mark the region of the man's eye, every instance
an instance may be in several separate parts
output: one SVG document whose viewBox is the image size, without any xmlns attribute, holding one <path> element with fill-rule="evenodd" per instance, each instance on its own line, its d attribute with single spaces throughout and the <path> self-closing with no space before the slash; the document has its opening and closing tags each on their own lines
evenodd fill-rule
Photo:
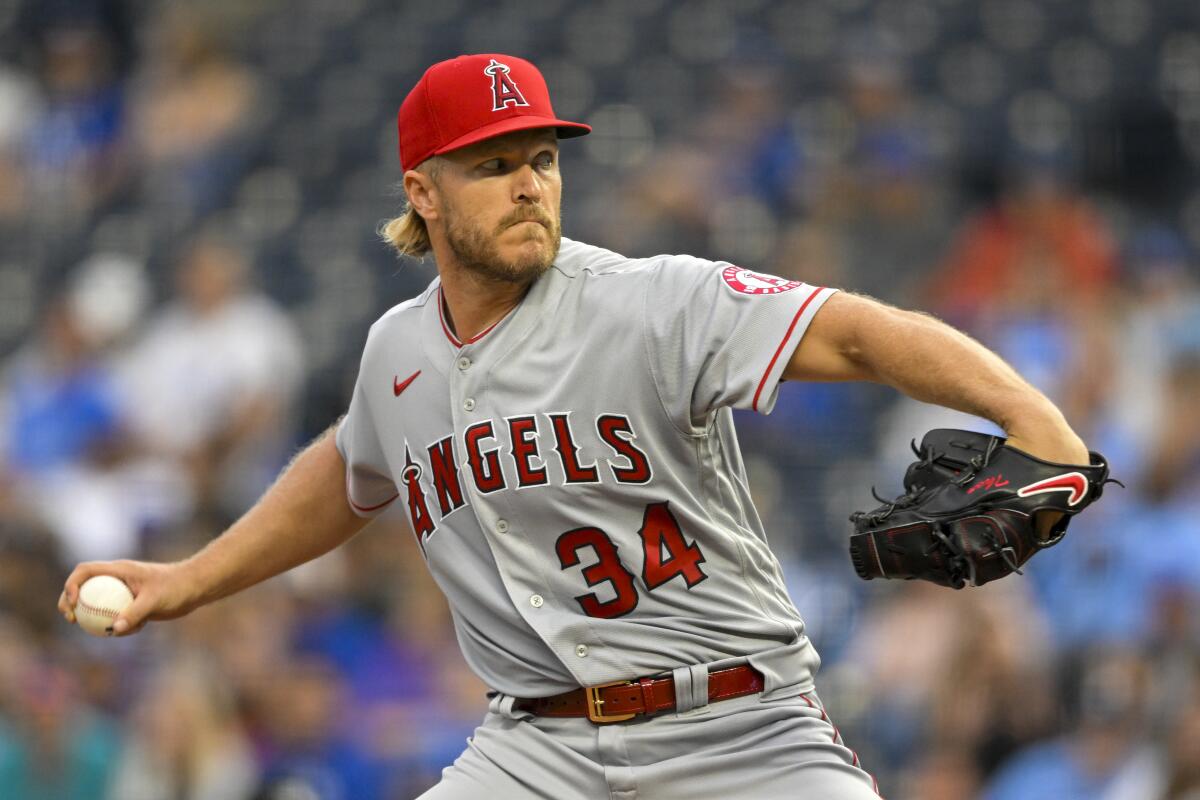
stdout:
<svg viewBox="0 0 1200 800">
<path fill-rule="evenodd" d="M 539 167 L 546 168 L 553 166 L 555 159 L 553 154 L 546 153 L 542 155 L 536 160 Z"/>
<path fill-rule="evenodd" d="M 481 164 L 481 168 L 488 171 L 497 171 L 501 169 L 503 164 L 502 160 L 498 158 L 494 158 L 486 161 Z"/>
</svg>

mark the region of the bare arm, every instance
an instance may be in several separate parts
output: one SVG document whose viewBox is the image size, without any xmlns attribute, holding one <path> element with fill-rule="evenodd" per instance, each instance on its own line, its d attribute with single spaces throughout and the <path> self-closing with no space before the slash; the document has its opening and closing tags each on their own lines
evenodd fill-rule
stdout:
<svg viewBox="0 0 1200 800">
<path fill-rule="evenodd" d="M 974 340 L 931 316 L 894 308 L 864 297 L 839 291 L 828 300 L 815 317 L 784 371 L 785 379 L 817 381 L 867 380 L 889 385 L 914 398 L 989 419 L 1005 430 L 1012 446 L 1049 461 L 1088 464 L 1088 450 L 1053 403 L 1016 373 L 1006 362 Z"/>
<path fill-rule="evenodd" d="M 169 564 L 132 561 L 90 562 L 77 566 L 68 578 L 58 607 L 71 622 L 80 584 L 93 575 L 108 574 L 126 581 L 136 598 L 113 626 L 118 634 L 137 631 L 149 620 L 174 619 L 204 605 L 249 587 L 330 551 L 356 534 L 369 521 L 354 514 L 346 498 L 344 462 L 335 445 L 333 427 L 307 447 L 254 506 L 219 537 L 188 559 Z"/>
</svg>

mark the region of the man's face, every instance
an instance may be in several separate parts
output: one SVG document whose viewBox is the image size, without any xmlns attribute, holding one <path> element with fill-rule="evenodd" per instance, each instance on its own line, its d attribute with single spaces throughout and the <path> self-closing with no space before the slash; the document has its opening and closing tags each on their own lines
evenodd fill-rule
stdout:
<svg viewBox="0 0 1200 800">
<path fill-rule="evenodd" d="M 558 147 L 554 129 L 538 129 L 499 136 L 446 154 L 437 179 L 440 223 L 450 249 L 461 265 L 483 277 L 514 283 L 528 282 L 547 270 L 557 255 L 561 237 L 561 177 L 557 163 Z"/>
</svg>

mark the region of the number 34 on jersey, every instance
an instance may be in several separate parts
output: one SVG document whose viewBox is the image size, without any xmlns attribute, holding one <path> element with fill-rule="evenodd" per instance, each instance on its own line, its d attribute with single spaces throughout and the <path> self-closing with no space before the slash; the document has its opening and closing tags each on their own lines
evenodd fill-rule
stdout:
<svg viewBox="0 0 1200 800">
<path fill-rule="evenodd" d="M 461 444 L 467 457 L 462 469 L 479 493 L 486 494 L 509 488 L 500 454 L 506 455 L 517 487 L 545 486 L 551 483 L 549 460 L 540 450 L 539 419 L 531 415 L 504 419 L 509 447 L 500 446 L 498 424 L 487 420 L 465 430 Z M 654 474 L 648 456 L 634 444 L 635 434 L 628 416 L 606 413 L 595 418 L 596 436 L 612 453 L 606 464 L 582 462 L 575 432 L 567 414 L 545 414 L 559 473 L 557 484 L 615 482 L 619 484 L 646 484 Z M 561 533 L 553 545 L 561 568 L 567 570 L 585 564 L 579 573 L 589 589 L 608 585 L 612 599 L 602 600 L 597 592 L 584 592 L 574 597 L 583 612 L 591 617 L 614 618 L 628 614 L 638 606 L 639 592 L 634 572 L 623 562 L 616 543 L 604 528 L 584 525 Z M 640 575 L 645 591 L 653 591 L 679 577 L 689 590 L 707 578 L 701 566 L 705 560 L 698 543 L 688 541 L 667 501 L 647 503 L 638 536 L 641 544 Z M 438 527 L 429 508 L 435 500 L 442 518 L 467 504 L 455 456 L 455 437 L 447 436 L 425 448 L 433 485 L 428 499 L 424 484 L 425 466 L 405 447 L 406 464 L 402 474 L 410 520 L 421 548 Z"/>
</svg>

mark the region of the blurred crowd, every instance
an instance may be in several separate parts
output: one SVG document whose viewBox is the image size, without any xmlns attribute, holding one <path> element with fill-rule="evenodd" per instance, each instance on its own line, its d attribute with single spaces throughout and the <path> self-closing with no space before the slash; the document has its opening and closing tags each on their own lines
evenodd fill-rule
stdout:
<svg viewBox="0 0 1200 800">
<path fill-rule="evenodd" d="M 987 429 L 987 423 L 860 385 L 786 385 L 771 417 L 739 413 L 738 424 L 759 509 L 824 664 L 818 684 L 831 713 L 893 800 L 1199 800 L 1200 790 L 1200 197 L 1200 10 L 1191 0 L 770 0 L 427 2 L 0 0 L 0 798 L 19 800 L 261 800 L 410 798 L 437 780 L 484 713 L 486 689 L 462 663 L 444 600 L 429 579 L 404 518 L 387 514 L 340 550 L 253 590 L 125 640 L 90 639 L 58 618 L 54 603 L 70 566 L 82 559 L 184 557 L 245 511 L 296 449 L 344 411 L 369 322 L 432 278 L 431 265 L 393 260 L 374 231 L 398 206 L 394 109 L 427 64 L 463 52 L 515 52 L 543 66 L 559 114 L 595 125 L 595 134 L 563 148 L 565 233 L 632 255 L 686 251 L 934 312 L 994 348 L 1055 400 L 1122 481 L 1019 577 L 961 593 L 923 584 L 863 584 L 845 554 L 848 512 L 874 504 L 858 486 L 897 494 L 910 439 L 935 426 Z"/>
</svg>

